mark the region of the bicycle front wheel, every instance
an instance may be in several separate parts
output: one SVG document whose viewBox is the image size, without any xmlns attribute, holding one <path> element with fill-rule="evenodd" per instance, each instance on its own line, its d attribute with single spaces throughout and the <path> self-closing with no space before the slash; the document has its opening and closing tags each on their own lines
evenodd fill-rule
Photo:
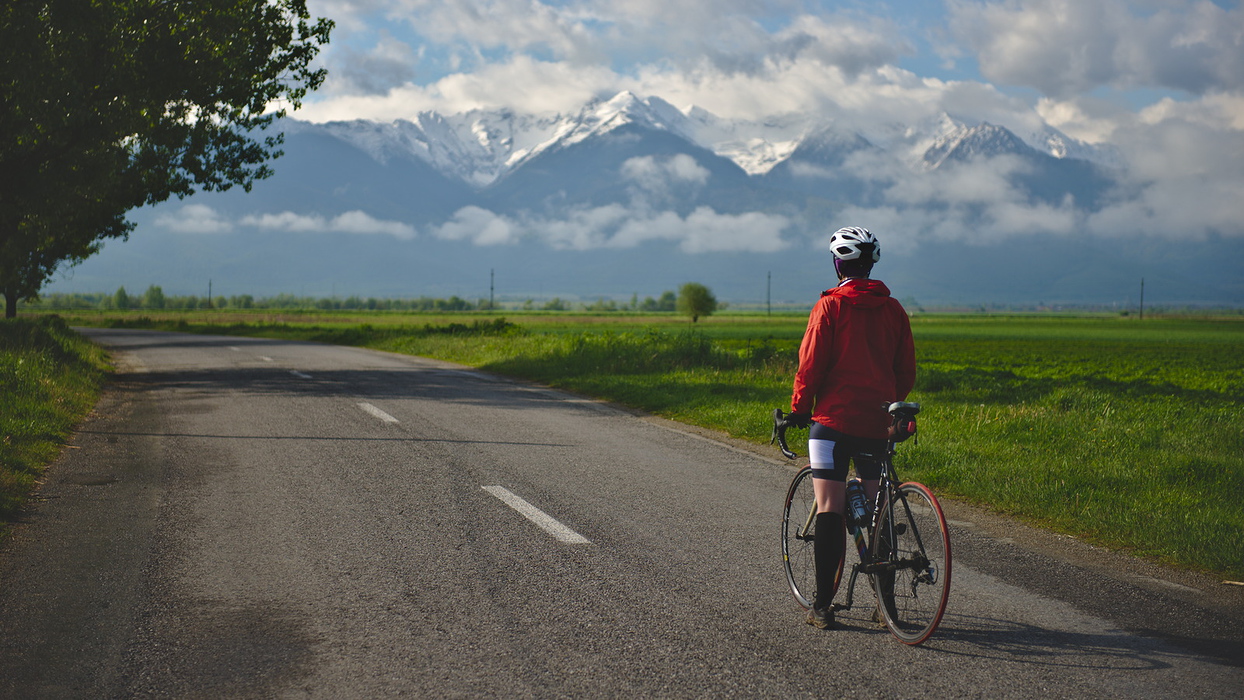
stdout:
<svg viewBox="0 0 1244 700">
<path fill-rule="evenodd" d="M 816 501 L 810 467 L 805 467 L 796 474 L 791 483 L 784 504 L 782 523 L 782 553 L 787 583 L 798 604 L 805 609 L 812 607 L 815 597 L 816 581 L 814 551 Z"/>
<path fill-rule="evenodd" d="M 947 603 L 951 579 L 951 550 L 947 525 L 938 501 L 924 485 L 908 481 L 898 488 L 894 500 L 883 509 L 874 534 L 874 549 L 879 565 L 872 582 L 879 601 L 879 610 L 889 631 L 901 642 L 911 645 L 920 644 L 935 631 L 943 616 Z"/>
</svg>

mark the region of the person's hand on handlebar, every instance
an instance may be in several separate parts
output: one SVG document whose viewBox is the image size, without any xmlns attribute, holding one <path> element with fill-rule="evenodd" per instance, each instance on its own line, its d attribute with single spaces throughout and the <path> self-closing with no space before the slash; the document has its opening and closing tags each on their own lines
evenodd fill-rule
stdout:
<svg viewBox="0 0 1244 700">
<path fill-rule="evenodd" d="M 789 413 L 784 417 L 784 421 L 791 426 L 801 428 L 808 428 L 811 422 L 811 412 L 800 412 L 798 413 Z"/>
</svg>

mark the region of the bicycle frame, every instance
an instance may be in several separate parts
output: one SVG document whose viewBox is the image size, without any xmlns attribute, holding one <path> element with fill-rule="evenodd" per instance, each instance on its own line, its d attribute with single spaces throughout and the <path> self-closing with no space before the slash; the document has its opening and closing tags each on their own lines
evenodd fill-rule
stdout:
<svg viewBox="0 0 1244 700">
<path fill-rule="evenodd" d="M 860 573 L 869 574 L 882 573 L 888 568 L 893 569 L 894 565 L 887 562 L 873 560 L 867 541 L 874 539 L 874 533 L 882 508 L 893 507 L 894 502 L 902 502 L 906 508 L 906 500 L 901 498 L 896 487 L 892 458 L 895 453 L 895 442 L 890 442 L 888 447 L 886 456 L 880 460 L 881 473 L 878 491 L 871 513 L 871 518 L 866 527 L 856 527 L 853 536 L 859 559 L 852 567 L 847 586 L 847 595 L 845 603 L 833 603 L 833 610 L 849 610 L 853 604 L 854 587 Z M 812 530 L 817 512 L 816 504 L 814 502 L 802 527 L 795 534 L 796 539 L 806 539 L 808 532 Z M 886 519 L 890 527 L 894 528 L 895 518 L 891 517 Z M 861 453 L 855 456 L 870 458 L 875 456 L 867 453 Z"/>
<path fill-rule="evenodd" d="M 882 508 L 892 508 L 897 494 L 893 472 L 892 458 L 895 453 L 895 443 L 890 442 L 885 457 L 880 460 L 881 470 L 879 486 L 870 520 L 865 528 L 856 526 L 853 536 L 859 559 L 852 567 L 848 581 L 845 603 L 833 603 L 833 610 L 850 610 L 853 604 L 854 586 L 860 573 L 869 574 L 882 573 L 887 563 L 874 560 L 867 543 L 876 539 L 875 530 Z M 889 527 L 893 528 L 895 519 L 891 517 L 886 519 Z M 868 458 L 874 456 L 865 452 L 855 456 Z"/>
</svg>

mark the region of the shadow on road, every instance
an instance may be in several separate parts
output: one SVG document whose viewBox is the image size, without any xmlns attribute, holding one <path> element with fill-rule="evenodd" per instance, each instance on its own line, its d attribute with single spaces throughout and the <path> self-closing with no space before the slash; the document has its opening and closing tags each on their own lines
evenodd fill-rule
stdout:
<svg viewBox="0 0 1244 700">
<path fill-rule="evenodd" d="M 165 433 L 104 431 L 81 429 L 76 433 L 107 436 L 168 437 L 204 439 L 243 440 L 359 442 L 431 443 L 476 444 L 539 447 L 563 447 L 580 449 L 580 445 L 565 443 L 553 443 L 483 440 L 441 439 L 410 437 L 379 438 L 375 437 L 340 436 L 270 435 L 233 435 L 169 432 Z"/>
<path fill-rule="evenodd" d="M 1099 633 L 1053 630 L 1034 625 L 985 617 L 948 613 L 934 636 L 924 647 L 936 652 L 965 657 L 1000 660 L 1062 668 L 1128 670 L 1156 670 L 1171 667 L 1176 660 L 1202 659 L 1231 667 L 1244 667 L 1244 646 L 1238 643 L 1192 639 L 1134 630 Z"/>
<path fill-rule="evenodd" d="M 117 375 L 115 387 L 123 391 L 142 392 L 154 389 L 201 393 L 204 397 L 229 392 L 258 396 L 345 397 L 377 399 L 425 399 L 452 404 L 496 405 L 498 391 L 505 391 L 507 405 L 517 408 L 547 407 L 563 404 L 568 408 L 580 407 L 584 410 L 601 410 L 598 406 L 566 401 L 566 394 L 498 379 L 464 370 L 416 367 L 349 370 L 294 370 L 278 367 L 229 367 L 215 369 L 161 370 Z"/>
</svg>

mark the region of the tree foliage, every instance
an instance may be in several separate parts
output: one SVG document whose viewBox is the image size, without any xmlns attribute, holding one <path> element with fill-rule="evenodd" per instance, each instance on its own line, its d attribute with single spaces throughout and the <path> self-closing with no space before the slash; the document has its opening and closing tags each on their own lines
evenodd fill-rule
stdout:
<svg viewBox="0 0 1244 700">
<path fill-rule="evenodd" d="M 677 299 L 677 312 L 691 317 L 693 323 L 698 321 L 698 317 L 710 315 L 717 310 L 718 302 L 709 288 L 702 284 L 693 282 L 684 284 L 680 287 Z"/>
<path fill-rule="evenodd" d="M 0 289 L 7 299 L 6 316 L 14 315 L 18 299 L 35 298 L 44 281 L 63 264 L 76 264 L 98 251 L 106 239 L 127 237 L 134 226 L 124 216 L 133 208 L 191 194 L 198 189 L 221 192 L 237 184 L 249 190 L 255 180 L 272 174 L 266 162 L 280 154 L 281 135 L 259 135 L 322 83 L 325 73 L 310 64 L 321 46 L 327 42 L 332 22 L 310 19 L 305 0 L 26 0 L 0 3 L 0 151 Z"/>
</svg>

